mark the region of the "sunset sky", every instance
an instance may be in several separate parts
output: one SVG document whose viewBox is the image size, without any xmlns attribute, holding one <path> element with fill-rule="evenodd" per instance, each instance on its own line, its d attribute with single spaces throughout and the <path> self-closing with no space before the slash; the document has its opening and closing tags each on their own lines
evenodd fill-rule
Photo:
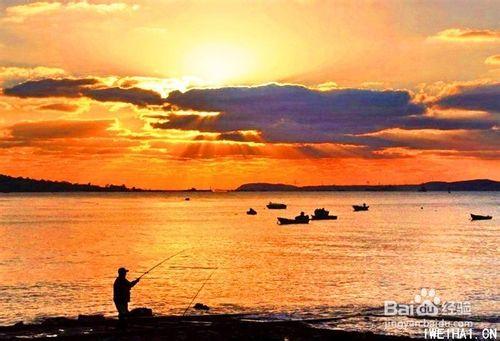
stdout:
<svg viewBox="0 0 500 341">
<path fill-rule="evenodd" d="M 500 1 L 408 1 L 220 0 L 51 1 L 1 0 L 0 5 L 0 174 L 99 184 L 115 183 L 148 188 L 215 188 L 230 189 L 247 182 L 278 182 L 302 185 L 317 184 L 394 184 L 481 178 L 500 179 Z"/>
</svg>

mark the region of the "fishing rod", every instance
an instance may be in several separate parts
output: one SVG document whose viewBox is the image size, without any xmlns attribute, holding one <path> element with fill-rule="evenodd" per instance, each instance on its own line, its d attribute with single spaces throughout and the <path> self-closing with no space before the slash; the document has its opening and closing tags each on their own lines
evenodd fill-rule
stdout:
<svg viewBox="0 0 500 341">
<path fill-rule="evenodd" d="M 161 265 L 168 260 L 188 250 L 189 249 L 185 249 L 181 251 L 176 253 L 175 254 L 168 257 L 157 264 L 145 272 L 140 276 L 136 279 L 138 280 L 140 279 L 154 269 Z"/>
<path fill-rule="evenodd" d="M 191 305 L 194 301 L 205 285 L 207 283 L 218 268 L 219 267 L 215 267 L 214 269 L 203 283 L 201 287 L 199 289 L 196 294 L 191 301 L 185 310 L 182 316 L 184 317 L 187 312 L 189 309 Z"/>
</svg>

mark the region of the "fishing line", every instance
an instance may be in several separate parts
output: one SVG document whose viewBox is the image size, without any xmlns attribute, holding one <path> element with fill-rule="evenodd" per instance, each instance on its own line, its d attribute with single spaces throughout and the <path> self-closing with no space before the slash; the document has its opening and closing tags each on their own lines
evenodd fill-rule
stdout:
<svg viewBox="0 0 500 341">
<path fill-rule="evenodd" d="M 187 307 L 182 315 L 184 317 L 186 313 L 189 309 L 191 305 L 197 297 L 198 295 L 201 291 L 205 285 L 207 283 L 218 268 L 217 266 L 210 274 L 199 289 L 196 294 L 191 301 Z"/>
<path fill-rule="evenodd" d="M 145 272 L 140 276 L 136 279 L 140 279 L 154 269 L 161 265 L 168 260 L 188 250 L 189 249 L 185 249 L 173 255 L 168 257 L 151 268 Z"/>
</svg>

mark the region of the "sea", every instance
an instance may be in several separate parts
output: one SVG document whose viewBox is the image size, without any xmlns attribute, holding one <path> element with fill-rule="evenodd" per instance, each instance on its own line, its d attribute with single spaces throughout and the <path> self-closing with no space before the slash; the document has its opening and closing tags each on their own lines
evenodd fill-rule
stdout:
<svg viewBox="0 0 500 341">
<path fill-rule="evenodd" d="M 150 307 L 157 314 L 183 314 L 191 301 L 210 306 L 208 313 L 189 308 L 187 314 L 243 314 L 242 318 L 264 321 L 285 320 L 300 320 L 319 328 L 364 331 L 394 335 L 424 336 L 435 326 L 472 328 L 474 335 L 484 335 L 484 330 L 491 332 L 499 327 L 500 297 L 500 192 L 241 192 L 193 193 L 172 192 L 165 193 L 48 193 L 0 194 L 0 325 L 9 325 L 20 321 L 36 322 L 48 317 L 60 316 L 75 317 L 81 314 L 117 315 L 112 300 L 112 287 L 118 267 L 129 268 L 128 278 L 132 280 L 171 255 L 181 252 L 147 274 L 132 291 L 131 307 Z M 323 208 L 338 216 L 337 220 L 315 221 L 302 225 L 277 225 L 277 217 L 293 218 L 302 211 L 310 215 L 317 208 Z M 416 315 L 421 303 L 437 302 L 438 315 Z M 270 201 L 288 204 L 286 210 L 268 210 L 265 205 Z M 470 213 L 493 215 L 493 220 L 470 221 Z M 369 204 L 367 212 L 353 212 L 352 204 Z M 248 208 L 256 209 L 257 215 L 246 215 Z"/>
</svg>

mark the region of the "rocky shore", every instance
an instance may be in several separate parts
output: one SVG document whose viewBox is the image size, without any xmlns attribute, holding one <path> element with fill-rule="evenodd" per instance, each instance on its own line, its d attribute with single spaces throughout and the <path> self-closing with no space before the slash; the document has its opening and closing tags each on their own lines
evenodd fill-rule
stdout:
<svg viewBox="0 0 500 341">
<path fill-rule="evenodd" d="M 0 340 L 27 339 L 34 338 L 38 339 L 79 340 L 281 340 L 327 340 L 400 341 L 415 340 L 407 337 L 378 335 L 365 332 L 350 332 L 315 328 L 311 321 L 277 321 L 267 322 L 246 319 L 244 315 L 214 315 L 181 317 L 170 316 L 143 317 L 130 319 L 125 330 L 120 329 L 116 319 L 108 318 L 98 315 L 81 316 L 77 319 L 61 318 L 49 318 L 37 324 L 26 324 L 20 323 L 10 326 L 0 327 Z"/>
</svg>

